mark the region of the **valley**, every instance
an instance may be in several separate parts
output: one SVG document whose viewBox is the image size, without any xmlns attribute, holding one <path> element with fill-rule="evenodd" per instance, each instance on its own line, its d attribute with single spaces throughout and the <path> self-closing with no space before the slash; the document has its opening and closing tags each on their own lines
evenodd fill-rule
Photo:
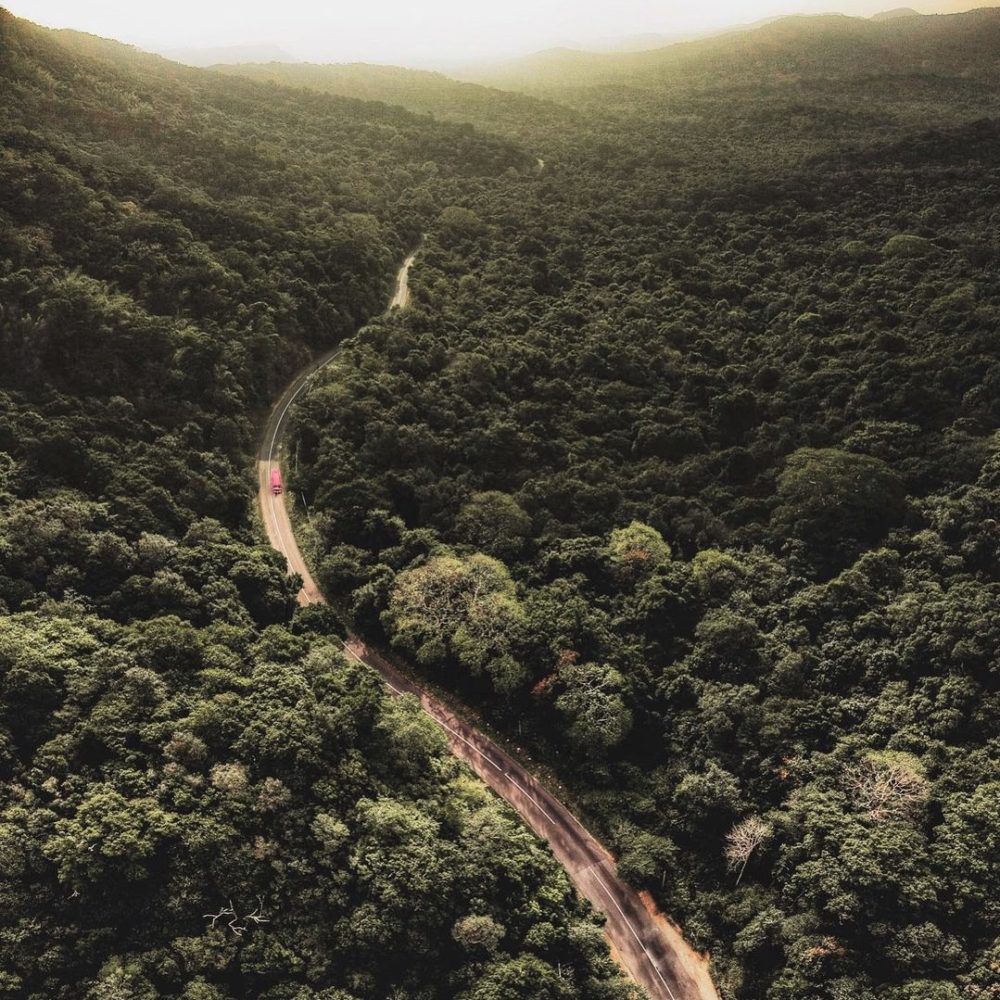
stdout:
<svg viewBox="0 0 1000 1000">
<path fill-rule="evenodd" d="M 787 16 L 721 35 L 634 51 L 552 51 L 449 75 L 389 66 L 265 62 L 194 69 L 97 36 L 43 29 L 0 10 L 0 998 L 262 1000 L 985 1000 L 1000 989 L 997 948 L 1000 490 L 999 11 L 986 8 L 950 16 Z"/>
</svg>

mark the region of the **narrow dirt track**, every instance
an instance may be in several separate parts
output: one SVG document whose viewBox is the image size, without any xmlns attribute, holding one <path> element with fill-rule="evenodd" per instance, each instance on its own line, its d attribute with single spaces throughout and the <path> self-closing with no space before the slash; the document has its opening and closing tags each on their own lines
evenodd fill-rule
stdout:
<svg viewBox="0 0 1000 1000">
<path fill-rule="evenodd" d="M 346 653 L 377 671 L 394 694 L 414 696 L 427 714 L 445 730 L 452 751 L 518 812 L 526 824 L 548 844 L 582 896 L 607 917 L 605 932 L 624 968 L 656 1000 L 719 1000 L 703 959 L 688 946 L 679 932 L 618 877 L 613 858 L 588 832 L 573 814 L 522 766 L 488 738 L 398 670 L 387 657 L 352 634 L 344 645 Z M 285 555 L 290 573 L 299 573 L 304 583 L 297 600 L 303 605 L 325 602 L 297 546 L 283 495 L 273 496 L 270 487 L 270 470 L 280 467 L 282 439 L 291 407 L 308 386 L 313 375 L 336 355 L 336 350 L 322 356 L 296 377 L 272 408 L 258 452 L 259 503 L 267 535 L 273 547 Z M 409 302 L 408 276 L 416 255 L 414 251 L 401 265 L 389 308 L 405 308 Z"/>
<path fill-rule="evenodd" d="M 406 257 L 397 274 L 393 295 L 389 304 L 389 310 L 396 308 L 405 309 L 409 304 L 410 299 L 409 284 L 409 273 L 419 251 L 415 250 Z"/>
</svg>

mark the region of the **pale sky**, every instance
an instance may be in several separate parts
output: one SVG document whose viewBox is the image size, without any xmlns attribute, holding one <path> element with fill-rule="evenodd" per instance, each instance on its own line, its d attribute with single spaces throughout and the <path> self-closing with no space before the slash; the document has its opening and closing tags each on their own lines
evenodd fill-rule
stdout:
<svg viewBox="0 0 1000 1000">
<path fill-rule="evenodd" d="M 722 28 L 784 13 L 838 12 L 863 15 L 898 6 L 912 6 L 922 13 L 965 9 L 983 5 L 975 0 L 771 0 L 712 0 L 699 4 L 669 0 L 502 0 L 491 3 L 466 0 L 253 0 L 172 0 L 168 3 L 145 0 L 0 0 L 12 13 L 50 27 L 68 27 L 132 43 L 148 49 L 274 43 L 300 59 L 321 62 L 363 61 L 423 65 L 526 53 L 554 45 L 582 46 L 649 32 L 673 34 Z"/>
</svg>

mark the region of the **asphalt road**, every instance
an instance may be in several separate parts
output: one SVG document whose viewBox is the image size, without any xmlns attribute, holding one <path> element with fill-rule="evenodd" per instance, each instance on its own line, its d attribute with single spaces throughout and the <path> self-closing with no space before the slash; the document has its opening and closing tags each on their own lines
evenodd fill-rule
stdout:
<svg viewBox="0 0 1000 1000">
<path fill-rule="evenodd" d="M 394 694 L 415 696 L 426 713 L 445 730 L 452 752 L 462 760 L 514 809 L 538 836 L 546 841 L 582 896 L 607 917 L 605 932 L 623 968 L 656 1000 L 719 1000 L 703 959 L 686 944 L 678 930 L 653 908 L 650 901 L 619 879 L 613 857 L 591 836 L 570 810 L 511 756 L 397 669 L 386 654 L 366 645 L 360 638 L 351 635 L 344 645 L 346 653 L 377 671 Z M 259 505 L 271 545 L 285 555 L 290 573 L 298 573 L 304 582 L 297 599 L 303 605 L 325 601 L 297 546 L 283 495 L 273 496 L 270 487 L 270 471 L 280 465 L 282 440 L 288 416 L 296 399 L 306 390 L 313 375 L 337 354 L 333 351 L 318 359 L 293 380 L 271 411 L 258 454 Z M 405 308 L 409 301 L 408 275 L 416 254 L 408 256 L 399 271 L 389 308 Z"/>
</svg>

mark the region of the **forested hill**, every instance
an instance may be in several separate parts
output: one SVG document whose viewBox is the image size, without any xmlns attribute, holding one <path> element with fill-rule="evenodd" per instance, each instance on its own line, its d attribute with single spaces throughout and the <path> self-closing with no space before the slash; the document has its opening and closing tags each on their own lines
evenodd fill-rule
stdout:
<svg viewBox="0 0 1000 1000">
<path fill-rule="evenodd" d="M 413 706 L 388 703 L 373 675 L 344 662 L 322 613 L 293 615 L 296 584 L 250 522 L 255 412 L 311 350 L 333 344 L 383 307 L 397 261 L 422 230 L 466 191 L 535 163 L 511 144 L 377 105 L 285 91 L 182 68 L 99 39 L 39 29 L 0 13 L 0 997 L 20 1000 L 128 997 L 132 1000 L 379 1000 L 387 996 L 479 1000 L 511 996 L 599 1000 L 633 996 L 612 965 L 600 932 L 549 855 L 447 754 L 440 736 Z"/>
<path fill-rule="evenodd" d="M 750 84 L 794 85 L 800 75 L 856 82 L 917 74 L 984 79 L 994 88 L 1000 80 L 1000 8 L 983 8 L 963 14 L 892 19 L 883 22 L 837 15 L 785 17 L 753 29 L 637 53 L 596 54 L 565 49 L 542 52 L 510 63 L 461 74 L 466 80 L 565 99 L 597 87 L 666 88 L 678 91 L 726 86 L 735 81 Z"/>
<path fill-rule="evenodd" d="M 710 170 L 720 160 L 740 164 L 747 176 L 756 174 L 759 163 L 776 158 L 788 163 L 861 146 L 873 139 L 894 142 L 904 129 L 942 128 L 995 113 L 1000 94 L 1000 9 L 981 9 L 963 15 L 931 16 L 880 22 L 838 16 L 792 17 L 722 36 L 645 52 L 602 54 L 557 49 L 498 67 L 470 71 L 469 78 L 491 86 L 474 86 L 437 74 L 379 66 L 248 65 L 218 68 L 223 72 L 350 96 L 372 97 L 448 120 L 469 122 L 486 131 L 512 137 L 544 159 L 550 168 L 565 156 L 598 169 L 612 158 L 628 181 L 648 189 L 689 182 L 695 171 L 676 171 L 676 165 L 698 162 Z"/>
<path fill-rule="evenodd" d="M 444 119 L 472 122 L 490 131 L 499 131 L 505 134 L 537 137 L 554 128 L 563 131 L 579 128 L 578 113 L 565 106 L 515 93 L 453 80 L 442 74 L 390 66 L 363 64 L 318 65 L 270 62 L 258 64 L 239 64 L 214 67 L 221 72 L 260 81 L 267 81 L 365 100 L 380 101 Z"/>
<path fill-rule="evenodd" d="M 250 485 L 242 467 L 256 433 L 251 416 L 313 348 L 328 347 L 384 306 L 395 262 L 467 179 L 533 165 L 533 159 L 509 144 L 463 128 L 427 122 L 398 109 L 317 95 L 304 96 L 184 68 L 112 43 L 43 31 L 4 14 L 0 16 L 0 76 L 5 98 L 0 108 L 0 245 L 3 251 L 0 388 L 11 393 L 4 447 L 11 455 L 10 489 L 33 502 L 50 488 L 69 487 L 108 507 L 96 519 L 134 541 L 143 530 L 181 536 L 199 514 L 244 530 Z M 60 586 L 49 580 L 45 560 L 19 550 L 43 540 L 21 533 L 4 552 L 8 570 L 4 598 L 12 609 L 42 593 L 59 598 L 68 587 L 111 609 L 123 578 L 101 569 L 98 591 L 70 574 Z M 113 55 L 114 63 L 80 54 L 80 49 Z M 58 545 L 52 551 L 53 566 L 67 562 Z M 118 615 L 138 613 L 130 597 Z"/>
</svg>

